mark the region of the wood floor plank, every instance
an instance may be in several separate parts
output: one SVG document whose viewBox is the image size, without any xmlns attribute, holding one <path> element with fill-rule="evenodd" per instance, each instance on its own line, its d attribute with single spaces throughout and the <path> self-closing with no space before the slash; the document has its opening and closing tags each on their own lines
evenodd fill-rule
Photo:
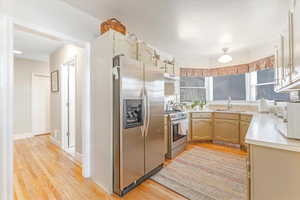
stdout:
<svg viewBox="0 0 300 200">
<path fill-rule="evenodd" d="M 14 199 L 17 200 L 185 200 L 185 198 L 163 186 L 151 180 L 147 180 L 122 198 L 115 195 L 110 195 L 108 194 L 89 179 L 85 179 L 81 174 L 82 168 L 64 152 L 58 147 L 51 143 L 49 135 L 40 136 L 21 140 L 16 140 L 14 144 Z M 239 150 L 212 144 L 193 144 L 188 146 L 188 150 L 198 145 L 216 150 L 244 155 L 245 153 Z M 171 162 L 171 160 L 165 163 L 167 164 Z"/>
</svg>

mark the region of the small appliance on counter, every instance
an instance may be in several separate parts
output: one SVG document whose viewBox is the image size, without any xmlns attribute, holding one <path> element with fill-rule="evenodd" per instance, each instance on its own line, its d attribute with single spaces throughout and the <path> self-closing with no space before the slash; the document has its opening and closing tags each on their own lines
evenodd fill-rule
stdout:
<svg viewBox="0 0 300 200">
<path fill-rule="evenodd" d="M 277 127 L 284 136 L 291 139 L 300 139 L 300 93 L 299 91 L 295 91 L 290 93 L 290 101 L 287 105 L 287 122 L 285 123 L 278 123 Z"/>
<path fill-rule="evenodd" d="M 288 103 L 287 110 L 287 129 L 285 135 L 287 138 L 296 139 L 300 139 L 300 103 L 298 102 L 296 103 Z"/>
</svg>

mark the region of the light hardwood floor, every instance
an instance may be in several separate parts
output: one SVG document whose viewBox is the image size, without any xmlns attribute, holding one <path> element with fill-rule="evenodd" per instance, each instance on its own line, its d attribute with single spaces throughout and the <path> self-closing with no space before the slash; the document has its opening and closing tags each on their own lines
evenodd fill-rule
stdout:
<svg viewBox="0 0 300 200">
<path fill-rule="evenodd" d="M 186 199 L 152 180 L 147 180 L 122 198 L 116 196 L 112 196 L 106 193 L 99 187 L 90 180 L 84 179 L 81 175 L 81 167 L 71 160 L 67 154 L 51 143 L 49 136 L 39 136 L 33 138 L 15 141 L 14 150 L 14 200 L 45 200 L 49 199 L 54 200 L 119 200 L 123 199 L 126 200 L 181 200 Z M 193 144 L 188 146 L 187 150 L 193 148 L 196 146 L 200 146 L 220 151 L 245 155 L 245 153 L 239 150 L 212 144 Z M 171 161 L 166 162 L 170 163 Z"/>
</svg>

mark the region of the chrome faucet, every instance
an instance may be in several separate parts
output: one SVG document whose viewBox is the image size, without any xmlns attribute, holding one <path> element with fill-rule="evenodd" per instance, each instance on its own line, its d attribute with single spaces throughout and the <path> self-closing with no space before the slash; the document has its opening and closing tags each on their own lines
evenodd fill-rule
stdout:
<svg viewBox="0 0 300 200">
<path fill-rule="evenodd" d="M 227 106 L 227 110 L 230 110 L 232 107 L 231 100 L 231 96 L 229 96 L 228 99 Z"/>
</svg>

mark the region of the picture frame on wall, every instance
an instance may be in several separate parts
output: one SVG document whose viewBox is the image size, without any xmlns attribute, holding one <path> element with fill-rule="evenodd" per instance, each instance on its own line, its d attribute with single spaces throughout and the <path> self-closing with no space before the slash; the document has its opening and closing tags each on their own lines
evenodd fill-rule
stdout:
<svg viewBox="0 0 300 200">
<path fill-rule="evenodd" d="M 51 92 L 56 93 L 54 92 L 59 92 L 59 71 L 57 70 L 52 72 L 51 73 Z"/>
</svg>

